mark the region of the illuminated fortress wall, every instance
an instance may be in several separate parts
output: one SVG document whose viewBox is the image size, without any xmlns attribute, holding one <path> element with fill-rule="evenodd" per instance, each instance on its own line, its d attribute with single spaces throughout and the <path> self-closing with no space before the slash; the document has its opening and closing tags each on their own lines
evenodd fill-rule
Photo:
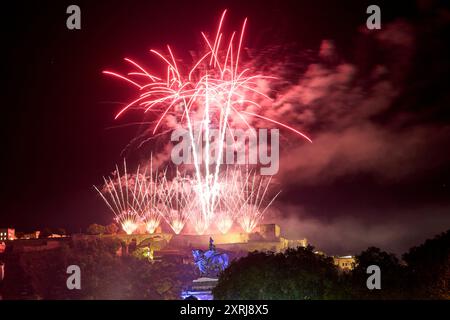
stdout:
<svg viewBox="0 0 450 320">
<path fill-rule="evenodd" d="M 209 244 L 209 238 L 212 237 L 217 248 L 220 249 L 230 251 L 281 251 L 291 247 L 294 248 L 299 246 L 304 247 L 308 246 L 307 239 L 289 240 L 281 237 L 281 231 L 279 226 L 275 224 L 264 224 L 258 226 L 253 233 L 235 233 L 204 235 L 193 235 L 185 234 L 173 235 L 169 241 L 168 245 L 172 248 L 191 248 L 206 249 Z"/>
<path fill-rule="evenodd" d="M 210 236 L 213 240 L 218 249 L 235 252 L 268 251 L 280 252 L 288 248 L 305 247 L 308 245 L 307 238 L 294 240 L 287 239 L 281 236 L 281 231 L 279 226 L 275 224 L 264 224 L 256 227 L 254 232 L 250 233 L 239 232 L 223 234 L 208 234 L 204 235 L 186 234 L 177 234 L 161 232 L 160 228 L 157 233 L 150 234 L 146 233 L 126 235 L 128 234 L 108 235 L 100 236 L 104 238 L 111 237 L 117 237 L 127 244 L 134 242 L 140 247 L 149 246 L 158 243 L 156 251 L 168 252 L 177 251 L 189 252 L 193 249 L 200 249 L 204 250 L 208 249 Z M 73 240 L 89 239 L 99 237 L 99 236 L 83 235 L 74 235 Z"/>
</svg>

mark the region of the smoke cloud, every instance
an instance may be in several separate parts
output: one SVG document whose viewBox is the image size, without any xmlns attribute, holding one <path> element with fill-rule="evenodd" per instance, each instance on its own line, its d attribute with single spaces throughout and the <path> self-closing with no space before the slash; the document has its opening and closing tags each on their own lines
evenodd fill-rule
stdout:
<svg viewBox="0 0 450 320">
<path fill-rule="evenodd" d="M 284 203 L 277 203 L 278 214 L 268 219 L 281 225 L 283 233 L 289 238 L 307 237 L 316 248 L 331 254 L 354 254 L 372 245 L 400 254 L 429 237 L 446 230 L 450 226 L 449 203 L 441 197 L 446 187 L 445 181 L 446 164 L 450 161 L 450 153 L 442 152 L 442 148 L 450 143 L 450 126 L 440 118 L 447 107 L 450 95 L 433 88 L 449 75 L 446 53 L 429 43 L 422 29 L 403 20 L 388 24 L 374 35 L 361 28 L 358 55 L 363 57 L 351 63 L 340 57 L 333 42 L 325 39 L 312 62 L 305 66 L 303 74 L 287 89 L 277 92 L 274 102 L 266 115 L 282 117 L 312 138 L 312 144 L 302 141 L 293 144 L 291 136 L 286 141 L 280 164 L 280 172 L 277 178 L 289 195 Z M 327 200 L 340 188 L 345 189 L 348 185 L 340 184 L 342 179 L 369 175 L 372 179 L 370 189 L 386 194 L 392 192 L 389 199 L 376 208 L 374 204 L 379 195 L 361 192 L 368 201 L 357 201 L 351 191 L 335 193 L 343 197 L 337 205 Z M 313 192 L 320 201 L 300 203 Z M 430 32 L 438 34 L 441 30 L 437 27 Z M 417 61 L 429 67 L 417 67 Z M 361 183 L 358 187 L 362 190 L 368 186 Z M 429 191 L 422 185 L 430 185 Z M 424 51 L 423 46 L 432 46 Z"/>
<path fill-rule="evenodd" d="M 368 70 L 362 70 L 360 65 L 339 61 L 333 42 L 324 39 L 319 50 L 317 62 L 308 65 L 296 84 L 278 94 L 271 107 L 267 108 L 266 116 L 289 119 L 289 123 L 301 128 L 313 139 L 313 144 L 303 143 L 292 144 L 292 139 L 286 143 L 285 155 L 281 162 L 281 179 L 289 183 L 312 184 L 320 184 L 348 174 L 364 172 L 373 172 L 382 179 L 395 179 L 405 177 L 424 165 L 438 165 L 449 158 L 429 162 L 421 157 L 438 144 L 450 137 L 449 126 L 423 122 L 422 113 L 415 110 L 415 105 L 410 105 L 410 110 L 399 109 L 403 95 L 408 94 L 408 84 L 404 75 L 410 73 L 411 61 L 415 47 L 415 36 L 412 28 L 406 21 L 398 21 L 389 25 L 374 36 L 362 35 L 369 38 L 377 48 L 376 52 L 389 52 L 381 58 L 375 56 L 376 63 Z M 438 138 L 430 143 L 430 137 Z"/>
<path fill-rule="evenodd" d="M 353 215 L 344 215 L 331 218 L 326 220 L 311 216 L 302 206 L 278 206 L 277 212 L 273 212 L 270 218 L 265 221 L 280 224 L 282 235 L 289 239 L 301 239 L 306 237 L 309 243 L 319 250 L 331 255 L 342 255 L 357 254 L 371 246 L 375 246 L 396 254 L 400 256 L 410 248 L 420 244 L 426 239 L 444 231 L 443 226 L 450 226 L 449 207 L 419 208 L 415 210 L 384 212 L 383 216 L 370 219 Z M 377 212 L 373 212 L 375 217 Z"/>
</svg>

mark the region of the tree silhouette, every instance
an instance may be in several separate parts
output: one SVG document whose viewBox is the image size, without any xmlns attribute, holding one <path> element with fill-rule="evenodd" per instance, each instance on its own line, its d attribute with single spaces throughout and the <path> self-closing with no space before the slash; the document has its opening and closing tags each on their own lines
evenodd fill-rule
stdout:
<svg viewBox="0 0 450 320">
<path fill-rule="evenodd" d="M 104 234 L 106 231 L 105 227 L 101 225 L 97 224 L 92 224 L 90 225 L 89 225 L 86 231 L 88 234 L 93 235 L 97 235 Z"/>
<path fill-rule="evenodd" d="M 411 284 L 411 288 L 415 297 L 427 299 L 450 299 L 450 230 L 438 235 L 432 239 L 428 239 L 421 245 L 412 248 L 402 256 L 408 267 L 408 278 Z"/>
<path fill-rule="evenodd" d="M 238 260 L 233 261 L 227 269 L 220 274 L 218 285 L 214 288 L 213 292 L 215 299 L 325 299 L 344 298 L 346 294 L 344 288 L 339 283 L 338 271 L 330 258 L 315 254 L 310 246 L 306 248 L 289 249 L 282 253 L 253 252 Z"/>
</svg>

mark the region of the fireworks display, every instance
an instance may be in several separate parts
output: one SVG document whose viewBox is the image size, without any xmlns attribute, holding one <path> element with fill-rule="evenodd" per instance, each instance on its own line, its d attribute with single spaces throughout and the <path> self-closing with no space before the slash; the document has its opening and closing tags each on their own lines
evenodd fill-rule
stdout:
<svg viewBox="0 0 450 320">
<path fill-rule="evenodd" d="M 256 174 L 251 174 L 247 173 L 241 184 L 240 190 L 239 208 L 238 210 L 237 221 L 245 232 L 250 233 L 261 220 L 266 210 L 278 196 L 279 192 L 267 202 L 269 186 L 270 186 L 272 177 L 257 176 Z"/>
<path fill-rule="evenodd" d="M 195 196 L 191 181 L 188 177 L 181 175 L 177 170 L 177 175 L 171 180 L 167 180 L 167 175 L 163 175 L 161 178 L 160 189 L 160 202 L 161 212 L 164 219 L 175 233 L 179 234 L 184 227 L 194 209 L 195 200 L 194 199 Z"/>
<path fill-rule="evenodd" d="M 135 188 L 133 188 L 133 196 L 134 210 L 140 217 L 140 221 L 144 223 L 146 231 L 151 234 L 155 232 L 156 228 L 160 225 L 161 219 L 161 215 L 159 205 L 159 192 L 157 176 L 159 172 L 153 173 L 153 169 L 152 162 L 150 162 L 150 169 L 147 175 L 147 170 L 144 170 L 142 174 L 139 173 L 139 167 L 134 180 L 135 184 Z"/>
<path fill-rule="evenodd" d="M 174 233 L 179 234 L 189 220 L 197 234 L 205 234 L 210 226 L 211 221 L 206 220 L 201 209 L 202 188 L 197 188 L 196 179 L 178 172 L 172 179 L 167 179 L 167 172 L 154 173 L 150 164 L 150 169 L 144 170 L 137 169 L 136 173 L 128 174 L 125 162 L 122 176 L 117 166 L 112 177 L 104 178 L 104 185 L 102 189 L 96 189 L 108 206 L 114 212 L 116 220 L 127 234 L 133 234 L 142 223 L 148 233 L 154 233 L 162 218 L 170 227 Z M 224 234 L 228 232 L 236 220 L 245 232 L 250 233 L 261 220 L 266 210 L 278 195 L 270 196 L 271 177 L 260 176 L 253 172 L 236 167 L 232 169 L 227 169 L 219 178 L 217 201 L 214 210 L 214 219 L 217 229 Z"/>
<path fill-rule="evenodd" d="M 139 168 L 137 171 L 136 175 L 128 175 L 126 168 L 126 164 L 124 161 L 124 172 L 122 176 L 117 165 L 113 177 L 104 178 L 104 185 L 101 191 L 94 186 L 107 205 L 115 215 L 115 221 L 120 224 L 123 230 L 128 234 L 132 234 L 138 227 L 142 220 L 142 217 L 136 209 L 140 207 L 139 199 L 136 195 L 136 190 L 139 184 L 140 177 Z"/>
<path fill-rule="evenodd" d="M 260 83 L 274 78 L 273 76 L 254 73 L 248 68 L 240 68 L 240 59 L 247 20 L 245 19 L 239 32 L 233 32 L 228 38 L 222 31 L 227 10 L 222 13 L 214 38 L 210 39 L 205 33 L 201 33 L 206 49 L 189 68 L 183 68 L 169 45 L 165 54 L 155 50 L 150 50 L 163 64 L 166 71 L 162 76 L 151 73 L 134 60 L 128 58 L 124 60 L 134 68 L 126 74 L 109 71 L 102 72 L 127 82 L 137 89 L 137 96 L 116 114 L 116 119 L 132 108 L 154 113 L 158 116 L 152 131 L 153 135 L 165 125 L 170 129 L 183 128 L 189 132 L 194 166 L 192 176 L 178 172 L 172 180 L 168 178 L 166 172 L 154 175 L 152 168 L 147 172 L 138 172 L 133 176 L 128 177 L 126 173 L 115 182 L 111 179 L 105 181 L 104 191 L 109 194 L 109 199 L 102 195 L 124 230 L 128 233 L 139 223 L 145 223 L 148 232 L 153 233 L 163 218 L 176 234 L 180 233 L 189 220 L 198 234 L 205 234 L 213 223 L 221 233 L 227 233 L 236 220 L 246 232 L 251 232 L 260 221 L 268 207 L 276 197 L 269 197 L 271 178 L 262 177 L 238 167 L 223 169 L 223 163 L 226 131 L 236 127 L 246 127 L 254 132 L 255 128 L 251 124 L 255 118 L 266 121 L 289 130 L 311 142 L 306 135 L 292 127 L 275 119 L 261 115 L 258 111 L 263 108 L 261 101 L 271 99 L 266 93 L 259 89 Z M 194 132 L 198 127 L 205 137 L 205 159 L 199 159 L 198 146 Z M 213 157 L 210 153 L 212 136 L 211 132 L 212 128 L 218 130 L 217 151 Z"/>
</svg>

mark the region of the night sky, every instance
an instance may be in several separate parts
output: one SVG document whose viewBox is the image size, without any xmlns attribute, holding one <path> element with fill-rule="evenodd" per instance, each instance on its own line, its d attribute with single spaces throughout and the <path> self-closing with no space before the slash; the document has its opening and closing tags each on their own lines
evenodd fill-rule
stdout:
<svg viewBox="0 0 450 320">
<path fill-rule="evenodd" d="M 187 60 L 189 51 L 198 49 L 200 31 L 213 30 L 222 9 L 229 8 L 228 24 L 237 28 L 246 16 L 249 20 L 245 46 L 261 55 L 260 59 L 287 77 L 275 109 L 314 139 L 312 146 L 285 136 L 278 180 L 283 191 L 275 206 L 279 212 L 269 220 L 277 221 L 290 238 L 306 236 L 312 244 L 329 253 L 351 254 L 372 244 L 398 253 L 450 227 L 450 42 L 450 10 L 444 1 L 289 1 L 96 1 L 38 1 L 2 4 L 2 17 L 2 105 L 3 157 L 0 227 L 15 227 L 18 231 L 62 227 L 74 233 L 94 222 L 105 224 L 110 222 L 112 216 L 92 188 L 125 157 L 136 165 L 148 150 L 123 150 L 141 128 L 116 126 L 139 119 L 135 112 L 117 121 L 113 118 L 121 105 L 133 97 L 132 89 L 100 73 L 105 69 L 124 70 L 122 57 L 129 56 L 145 62 L 150 48 L 162 48 L 168 43 Z M 379 4 L 382 14 L 382 30 L 370 31 L 365 28 L 368 4 Z M 66 7 L 72 4 L 81 6 L 82 30 L 67 30 L 66 25 Z"/>
</svg>

